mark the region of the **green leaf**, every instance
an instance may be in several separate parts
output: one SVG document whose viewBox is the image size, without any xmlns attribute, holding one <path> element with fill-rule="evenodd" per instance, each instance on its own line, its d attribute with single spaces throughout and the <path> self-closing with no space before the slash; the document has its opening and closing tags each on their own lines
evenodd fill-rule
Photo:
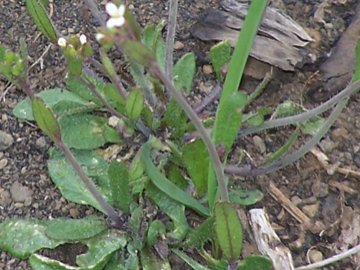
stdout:
<svg viewBox="0 0 360 270">
<path fill-rule="evenodd" d="M 258 190 L 249 190 L 237 189 L 229 192 L 229 194 L 230 202 L 244 206 L 247 206 L 252 205 L 258 202 L 263 199 L 264 196 L 262 192 Z"/>
<path fill-rule="evenodd" d="M 250 256 L 245 257 L 245 259 L 240 262 L 240 264 L 237 269 L 240 270 L 271 270 L 273 269 L 271 260 L 268 258 L 263 256 L 253 255 L 248 255 Z"/>
<path fill-rule="evenodd" d="M 185 214 L 185 207 L 162 192 L 151 183 L 147 184 L 146 194 L 161 210 L 163 212 L 170 217 L 174 224 L 174 231 L 168 235 L 171 237 L 179 241 L 183 240 L 188 230 L 188 226 Z"/>
<path fill-rule="evenodd" d="M 286 101 L 278 105 L 275 111 L 275 114 L 277 118 L 292 116 L 303 112 L 304 110 L 302 106 L 292 101 Z"/>
<path fill-rule="evenodd" d="M 180 91 L 184 88 L 185 88 L 187 94 L 190 94 L 192 86 L 193 79 L 195 74 L 196 65 L 195 64 L 195 54 L 191 52 L 184 55 L 180 58 L 174 66 L 173 71 L 174 86 Z"/>
<path fill-rule="evenodd" d="M 231 47 L 230 43 L 226 40 L 220 42 L 212 47 L 211 48 L 209 54 L 210 59 L 217 77 L 221 82 L 222 78 L 221 70 L 225 64 L 226 64 L 230 61 L 231 51 Z"/>
<path fill-rule="evenodd" d="M 145 27 L 144 32 L 143 30 L 142 39 L 143 43 L 155 54 L 157 61 L 162 69 L 164 69 L 165 65 L 165 43 L 162 37 L 162 31 L 164 27 L 165 23 L 165 21 L 162 22 L 156 25 L 152 25 Z"/>
<path fill-rule="evenodd" d="M 99 52 L 101 60 L 103 64 L 103 66 L 105 70 L 111 79 L 115 78 L 117 74 L 115 70 L 115 68 L 111 60 L 104 49 L 100 49 Z"/>
<path fill-rule="evenodd" d="M 59 125 L 57 121 L 57 120 L 51 110 L 49 109 L 41 98 L 36 96 L 31 97 L 32 109 L 33 113 L 37 124 L 41 130 L 55 142 L 57 142 L 61 141 L 61 134 Z"/>
<path fill-rule="evenodd" d="M 181 138 L 186 131 L 187 127 L 187 119 L 188 119 L 185 113 L 181 107 L 178 104 L 175 99 L 171 99 L 169 103 L 167 104 L 167 108 L 163 118 L 162 121 L 165 126 L 172 129 L 172 137 L 175 138 Z"/>
<path fill-rule="evenodd" d="M 214 215 L 215 213 L 215 229 L 218 241 L 219 244 L 224 256 L 230 261 L 238 259 L 240 255 L 242 246 L 243 236 L 242 227 L 238 216 L 235 208 L 230 204 L 225 202 L 215 203 Z"/>
<path fill-rule="evenodd" d="M 186 246 L 191 247 L 197 248 L 197 249 L 201 248 L 204 244 L 206 242 L 211 239 L 215 237 L 214 222 L 214 218 L 210 217 L 202 223 L 196 228 L 191 231 L 188 236 L 188 238 L 186 242 Z"/>
<path fill-rule="evenodd" d="M 48 238 L 45 233 L 46 229 L 46 223 L 38 220 L 31 220 L 25 219 L 21 220 L 11 219 L 7 219 L 6 221 L 0 224 L 0 249 L 8 252 L 14 256 L 21 259 L 26 259 L 33 253 L 43 248 L 54 248 L 63 243 L 65 242 Z"/>
<path fill-rule="evenodd" d="M 197 270 L 210 270 L 210 269 L 202 265 L 191 258 L 183 252 L 177 249 L 173 249 L 172 252 L 173 252 L 180 258 L 189 265 L 192 269 Z"/>
<path fill-rule="evenodd" d="M 151 222 L 147 233 L 147 242 L 148 246 L 153 246 L 156 242 L 158 238 L 159 235 L 164 235 L 166 231 L 166 228 L 163 222 L 159 220 L 155 220 Z"/>
<path fill-rule="evenodd" d="M 52 180 L 59 189 L 65 198 L 75 203 L 91 205 L 100 211 L 104 211 L 82 182 L 78 175 L 69 162 L 68 162 L 60 151 L 56 149 L 52 149 L 50 152 L 50 157 L 48 161 L 48 168 L 49 174 Z M 111 203 L 111 194 L 109 181 L 107 172 L 109 166 L 104 159 L 93 152 L 88 150 L 78 150 L 73 152 L 73 154 L 86 173 L 96 185 L 98 189 L 106 200 Z"/>
<path fill-rule="evenodd" d="M 63 116 L 91 111 L 98 107 L 93 103 L 89 102 L 75 94 L 63 89 L 57 88 L 52 89 L 44 90 L 37 94 L 54 113 L 56 115 L 59 117 Z M 34 120 L 31 102 L 29 98 L 25 98 L 24 100 L 18 103 L 13 110 L 13 114 L 18 118 L 23 119 L 30 121 Z"/>
<path fill-rule="evenodd" d="M 246 122 L 251 127 L 255 127 L 259 126 L 264 123 L 265 116 L 270 114 L 272 113 L 272 109 L 268 107 L 262 107 L 258 109 L 257 109 L 256 113 L 252 115 L 251 115 L 246 119 L 247 120 L 243 119 L 243 122 Z M 242 117 L 244 118 L 246 117 Z"/>
<path fill-rule="evenodd" d="M 88 216 L 81 219 L 71 219 L 61 218 L 50 220 L 48 221 L 48 225 L 45 232 L 48 237 L 52 239 L 58 240 L 69 241 L 77 241 L 89 238 L 99 234 L 107 229 L 107 227 L 103 218 L 95 216 Z"/>
<path fill-rule="evenodd" d="M 189 207 L 199 213 L 203 215 L 208 216 L 209 214 L 209 210 L 196 200 L 188 194 L 179 188 L 165 177 L 154 165 L 152 162 L 151 157 L 150 144 L 144 144 L 142 148 L 142 153 L 141 158 L 145 168 L 147 174 L 155 186 L 171 198 Z"/>
<path fill-rule="evenodd" d="M 114 206 L 120 209 L 125 213 L 129 213 L 129 207 L 131 200 L 131 195 L 129 185 L 129 178 L 126 166 L 121 162 L 113 161 L 110 165 L 108 171 L 108 176 L 110 181 L 110 185 L 113 201 Z"/>
<path fill-rule="evenodd" d="M 68 90 L 69 90 L 73 93 L 84 99 L 84 100 L 91 101 L 100 106 L 102 106 L 102 104 L 100 100 L 93 94 L 86 84 L 85 84 L 80 80 L 76 77 L 72 76 L 67 76 L 66 81 L 66 85 Z M 106 84 L 100 79 L 94 76 L 87 75 L 85 72 L 81 75 L 84 76 L 94 84 L 96 89 L 100 94 L 100 95 L 105 96 L 105 90 Z"/>
<path fill-rule="evenodd" d="M 141 251 L 141 259 L 142 269 L 145 270 L 157 270 L 161 269 L 162 270 L 171 270 L 171 268 L 169 262 L 166 260 L 160 260 L 151 250 L 147 248 L 143 248 Z"/>
<path fill-rule="evenodd" d="M 64 117 L 60 119 L 60 125 L 62 134 L 62 138 L 64 142 L 69 148 L 80 149 L 94 149 L 102 146 L 109 142 L 117 143 L 121 143 L 121 139 L 117 131 L 107 125 L 107 119 L 102 117 L 88 114 L 77 114 Z"/>
<path fill-rule="evenodd" d="M 26 0 L 26 4 L 28 11 L 32 17 L 35 23 L 38 28 L 52 43 L 56 43 L 58 38 L 57 35 L 56 31 L 43 5 L 44 4 L 44 0 Z"/>
<path fill-rule="evenodd" d="M 300 128 L 302 133 L 305 134 L 314 136 L 314 135 L 318 133 L 325 121 L 325 119 L 321 117 L 315 117 L 313 118 L 308 120 L 300 124 Z"/>
<path fill-rule="evenodd" d="M 230 95 L 219 105 L 216 118 L 217 123 L 213 134 L 214 140 L 216 145 L 224 145 L 228 151 L 230 150 L 237 135 L 239 129 L 241 125 L 242 115 L 242 110 L 247 102 L 247 96 L 243 93 L 237 92 Z"/>
<path fill-rule="evenodd" d="M 109 230 L 104 233 L 90 239 L 86 242 L 88 249 L 87 253 L 79 255 L 76 259 L 76 263 L 83 269 L 90 269 L 99 270 L 103 269 L 112 256 L 115 251 L 125 247 L 127 243 L 126 236 L 122 232 L 114 230 Z"/>
<path fill-rule="evenodd" d="M 208 166 L 209 164 L 209 155 L 205 145 L 202 140 L 196 140 L 193 142 L 189 143 L 184 146 L 183 151 L 183 161 L 195 187 L 197 196 L 201 197 L 205 195 L 207 191 Z"/>
<path fill-rule="evenodd" d="M 133 120 L 137 120 L 140 116 L 144 105 L 144 97 L 143 93 L 141 89 L 135 88 L 136 89 L 132 89 L 127 97 L 125 107 L 126 105 L 126 109 L 127 115 L 128 117 Z"/>
<path fill-rule="evenodd" d="M 287 142 L 266 158 L 263 162 L 263 164 L 267 164 L 279 159 L 281 157 L 286 153 L 287 153 L 292 146 L 296 141 L 300 133 L 300 129 L 298 128 L 297 128 L 290 137 L 287 141 Z"/>
<path fill-rule="evenodd" d="M 355 52 L 355 71 L 352 78 L 352 82 L 355 82 L 360 79 L 360 41 L 358 40 L 356 45 Z M 1 56 L 0 58 L 1 60 Z"/>
<path fill-rule="evenodd" d="M 150 67 L 156 60 L 152 51 L 145 46 L 145 45 L 138 41 L 130 40 L 126 40 L 121 44 L 124 52 L 126 56 L 127 56 L 134 61 L 146 67 Z"/>
</svg>

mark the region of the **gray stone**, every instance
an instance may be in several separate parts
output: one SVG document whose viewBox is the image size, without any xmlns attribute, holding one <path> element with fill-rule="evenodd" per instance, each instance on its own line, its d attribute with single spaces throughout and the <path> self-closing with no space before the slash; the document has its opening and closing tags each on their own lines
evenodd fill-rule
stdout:
<svg viewBox="0 0 360 270">
<path fill-rule="evenodd" d="M 0 131 L 0 151 L 6 150 L 8 148 L 12 145 L 14 141 L 13 137 L 9 134 L 2 131 Z"/>
<path fill-rule="evenodd" d="M 0 159 L 0 170 L 1 170 L 6 167 L 6 166 L 8 163 L 8 159 L 4 158 L 2 159 Z"/>
<path fill-rule="evenodd" d="M 36 140 L 36 145 L 40 148 L 45 148 L 46 144 L 46 140 L 44 136 L 41 137 Z"/>
<path fill-rule="evenodd" d="M 23 202 L 28 201 L 32 198 L 33 192 L 32 190 L 25 186 L 24 186 L 17 181 L 13 183 L 10 189 L 10 193 L 12 198 L 15 202 Z"/>
</svg>

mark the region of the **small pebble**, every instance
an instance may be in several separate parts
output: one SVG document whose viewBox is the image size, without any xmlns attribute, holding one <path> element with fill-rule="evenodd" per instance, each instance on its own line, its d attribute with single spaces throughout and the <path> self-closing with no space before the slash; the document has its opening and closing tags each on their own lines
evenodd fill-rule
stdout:
<svg viewBox="0 0 360 270">
<path fill-rule="evenodd" d="M 11 197 L 10 193 L 6 190 L 0 188 L 0 205 L 4 207 L 5 207 L 11 204 Z"/>
<path fill-rule="evenodd" d="M 9 161 L 5 158 L 1 159 L 0 160 L 0 170 L 1 170 L 7 166 L 8 162 Z"/>
<path fill-rule="evenodd" d="M 311 188 L 313 195 L 318 198 L 323 198 L 327 196 L 329 192 L 329 188 L 328 184 L 319 181 L 315 181 Z"/>
<path fill-rule="evenodd" d="M 31 199 L 33 192 L 32 190 L 25 186 L 24 186 L 17 181 L 15 181 L 12 185 L 10 189 L 10 193 L 12 198 L 15 202 L 23 202 L 26 200 Z"/>
<path fill-rule="evenodd" d="M 70 216 L 74 218 L 77 218 L 78 217 L 80 213 L 79 213 L 78 209 L 75 208 L 71 208 L 69 211 Z"/>
<path fill-rule="evenodd" d="M 338 143 L 336 143 L 329 138 L 328 137 L 324 139 L 319 143 L 320 148 L 326 153 L 329 153 L 330 152 L 337 147 Z"/>
<path fill-rule="evenodd" d="M 254 136 L 253 137 L 253 141 L 256 148 L 260 153 L 264 154 L 266 151 L 266 146 L 263 139 L 260 137 L 256 135 Z"/>
<path fill-rule="evenodd" d="M 0 131 L 0 151 L 6 150 L 7 149 L 12 145 L 14 141 L 13 137 L 9 134 L 2 131 Z"/>
<path fill-rule="evenodd" d="M 210 65 L 204 65 L 203 68 L 202 67 L 204 73 L 207 74 L 212 74 L 213 72 L 212 66 Z"/>
<path fill-rule="evenodd" d="M 46 144 L 46 140 L 44 136 L 40 137 L 36 140 L 36 145 L 40 148 L 45 148 Z"/>
<path fill-rule="evenodd" d="M 313 249 L 309 251 L 308 255 L 311 262 L 312 263 L 318 262 L 323 260 L 323 254 L 319 251 L 315 249 Z"/>
<path fill-rule="evenodd" d="M 175 50 L 179 50 L 184 48 L 184 44 L 182 42 L 178 41 L 177 40 L 174 44 L 174 48 Z"/>
<path fill-rule="evenodd" d="M 318 212 L 320 204 L 319 203 L 318 201 L 317 203 L 309 205 L 306 205 L 302 207 L 302 211 L 309 217 L 311 218 L 315 217 Z"/>
</svg>

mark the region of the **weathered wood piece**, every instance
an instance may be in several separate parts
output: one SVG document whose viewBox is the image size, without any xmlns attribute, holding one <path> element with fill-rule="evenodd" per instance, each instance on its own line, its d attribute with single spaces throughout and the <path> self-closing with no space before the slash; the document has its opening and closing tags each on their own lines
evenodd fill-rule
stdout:
<svg viewBox="0 0 360 270">
<path fill-rule="evenodd" d="M 295 67 L 300 66 L 309 59 L 310 53 L 304 48 L 312 39 L 303 28 L 288 16 L 283 14 L 279 10 L 269 7 L 267 7 L 262 23 L 260 27 L 251 52 L 251 56 L 257 59 L 275 66 L 287 71 L 292 71 Z M 237 38 L 247 12 L 248 4 L 238 2 L 235 0 L 221 0 L 221 6 L 225 11 L 219 10 L 209 9 L 202 15 L 197 23 L 192 27 L 191 31 L 192 35 L 202 40 L 228 40 L 233 47 L 236 44 Z"/>
<path fill-rule="evenodd" d="M 289 249 L 282 243 L 280 239 L 272 228 L 263 209 L 251 209 L 249 212 L 249 223 L 252 229 L 254 236 L 258 249 L 262 255 L 267 256 L 272 260 L 274 270 L 294 270 L 293 261 L 291 253 Z"/>
</svg>

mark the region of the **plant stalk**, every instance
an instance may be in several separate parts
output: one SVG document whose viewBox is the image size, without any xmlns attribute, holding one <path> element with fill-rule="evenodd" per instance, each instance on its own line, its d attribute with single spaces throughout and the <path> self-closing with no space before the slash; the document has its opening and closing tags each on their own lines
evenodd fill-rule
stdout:
<svg viewBox="0 0 360 270">
<path fill-rule="evenodd" d="M 165 65 L 165 71 L 166 75 L 170 78 L 172 78 L 173 56 L 174 44 L 176 29 L 177 20 L 178 0 L 169 0 L 169 7 L 168 22 L 167 29 L 166 44 Z"/>
<path fill-rule="evenodd" d="M 157 63 L 153 63 L 153 64 L 150 68 L 150 73 L 157 78 L 161 80 L 164 85 L 166 89 L 175 99 L 185 112 L 189 118 L 192 122 L 199 133 L 206 146 L 213 163 L 216 175 L 220 193 L 220 197 L 221 201 L 228 202 L 229 198 L 228 191 L 226 186 L 224 173 L 222 164 L 218 155 L 216 148 L 201 121 L 197 115 L 180 92 L 177 90 L 169 79 L 161 70 L 161 69 Z"/>
<path fill-rule="evenodd" d="M 56 144 L 58 146 L 75 170 L 86 187 L 99 204 L 108 217 L 115 223 L 116 228 L 125 229 L 123 222 L 120 216 L 123 213 L 117 213 L 113 207 L 110 204 L 109 205 L 93 183 L 85 173 L 67 146 L 61 141 L 57 141 Z"/>
</svg>

